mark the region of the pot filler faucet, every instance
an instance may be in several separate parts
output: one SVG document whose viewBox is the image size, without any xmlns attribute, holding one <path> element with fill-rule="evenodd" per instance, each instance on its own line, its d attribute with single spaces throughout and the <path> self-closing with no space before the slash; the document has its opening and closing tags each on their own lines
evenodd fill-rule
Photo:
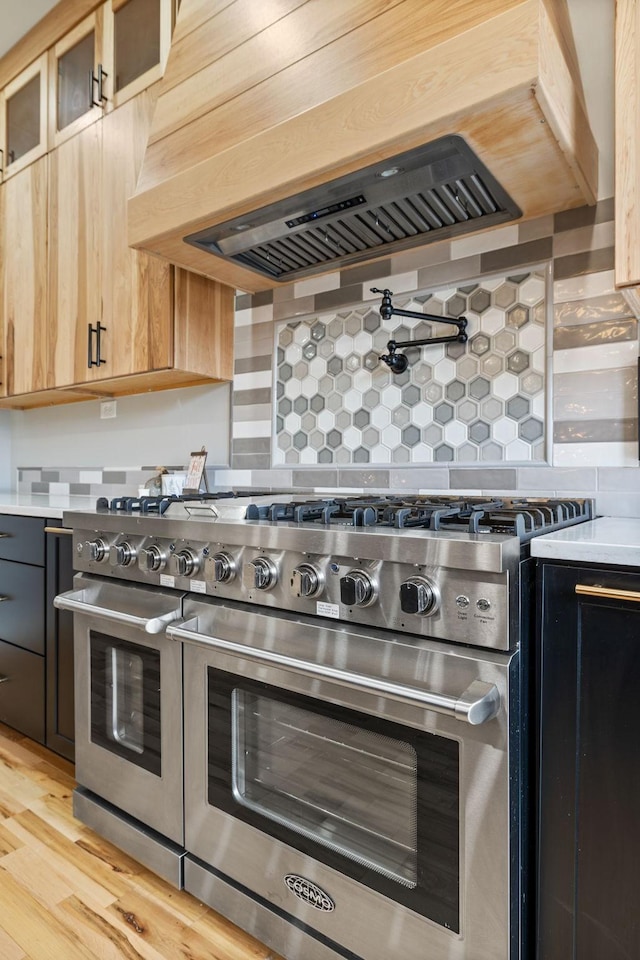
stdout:
<svg viewBox="0 0 640 960">
<path fill-rule="evenodd" d="M 417 311 L 400 309 L 393 306 L 391 299 L 394 294 L 388 289 L 370 288 L 372 292 L 382 294 L 382 302 L 380 308 L 380 316 L 384 321 L 395 315 L 404 317 L 449 324 L 457 327 L 458 333 L 449 336 L 437 337 L 398 342 L 391 338 L 387 344 L 388 354 L 380 356 L 380 360 L 387 364 L 394 373 L 400 374 L 406 370 L 409 362 L 407 355 L 395 353 L 398 348 L 419 347 L 430 344 L 454 342 L 466 343 L 468 339 L 466 332 L 467 322 L 466 317 L 450 318 L 424 313 Z"/>
</svg>

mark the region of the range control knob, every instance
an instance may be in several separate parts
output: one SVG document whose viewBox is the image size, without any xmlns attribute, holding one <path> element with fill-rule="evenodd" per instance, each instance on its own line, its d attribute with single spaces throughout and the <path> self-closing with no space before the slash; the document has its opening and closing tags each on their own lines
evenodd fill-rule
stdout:
<svg viewBox="0 0 640 960">
<path fill-rule="evenodd" d="M 312 565 L 306 563 L 302 563 L 295 567 L 291 576 L 291 591 L 294 596 L 300 598 L 312 598 L 319 595 L 322 591 L 324 586 L 324 577 L 321 571 Z"/>
<path fill-rule="evenodd" d="M 353 570 L 340 579 L 340 594 L 341 602 L 348 606 L 368 606 L 375 602 L 377 598 L 377 587 L 374 581 L 370 575 L 364 571 L 357 570 Z"/>
<path fill-rule="evenodd" d="M 111 546 L 109 552 L 109 562 L 111 566 L 128 566 L 136 556 L 136 550 L 126 541 L 122 541 Z"/>
<path fill-rule="evenodd" d="M 191 550 L 186 548 L 173 554 L 170 561 L 171 570 L 174 575 L 182 577 L 189 577 L 198 572 L 200 568 L 200 560 L 196 554 Z"/>
<path fill-rule="evenodd" d="M 104 540 L 98 538 L 91 541 L 86 541 L 84 545 L 84 552 L 90 561 L 98 562 L 102 562 L 106 559 L 108 551 Z"/>
<path fill-rule="evenodd" d="M 244 584 L 248 589 L 269 590 L 277 583 L 278 573 L 276 565 L 270 558 L 264 557 L 259 557 L 244 565 L 243 574 L 243 580 Z"/>
<path fill-rule="evenodd" d="M 237 571 L 237 565 L 235 560 L 230 554 L 223 552 L 217 552 L 211 559 L 211 564 L 213 568 L 213 581 L 221 583 L 226 583 L 230 582 L 235 578 Z"/>
<path fill-rule="evenodd" d="M 439 603 L 439 596 L 435 585 L 427 579 L 417 576 L 409 579 L 400 585 L 400 602 L 402 611 L 407 614 L 428 615 L 435 613 Z"/>
<path fill-rule="evenodd" d="M 157 544 L 151 544 L 149 547 L 143 548 L 140 552 L 138 563 L 141 570 L 148 572 L 157 572 L 162 570 L 166 565 L 167 560 L 166 555 Z"/>
</svg>

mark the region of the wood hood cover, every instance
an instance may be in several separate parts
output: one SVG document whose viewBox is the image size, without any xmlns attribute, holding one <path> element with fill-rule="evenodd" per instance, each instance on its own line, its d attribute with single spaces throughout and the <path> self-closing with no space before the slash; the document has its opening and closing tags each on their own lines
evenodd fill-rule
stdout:
<svg viewBox="0 0 640 960">
<path fill-rule="evenodd" d="M 251 292 L 274 287 L 279 282 L 185 242 L 184 237 L 221 224 L 452 134 L 460 135 L 527 219 L 596 201 L 597 149 L 589 126 L 565 0 L 345 0 L 182 0 L 136 193 L 129 201 L 129 243 L 181 266 Z M 367 259 L 389 254 L 384 248 Z"/>
</svg>

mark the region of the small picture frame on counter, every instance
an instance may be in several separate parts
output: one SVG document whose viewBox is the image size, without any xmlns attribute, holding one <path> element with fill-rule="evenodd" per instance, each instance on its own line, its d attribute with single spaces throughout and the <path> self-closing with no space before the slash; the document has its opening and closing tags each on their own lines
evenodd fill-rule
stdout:
<svg viewBox="0 0 640 960">
<path fill-rule="evenodd" d="M 186 479 L 183 489 L 183 494 L 199 494 L 204 481 L 205 492 L 208 492 L 208 486 L 205 468 L 207 452 L 203 446 L 200 451 L 192 452 L 190 456 Z"/>
</svg>

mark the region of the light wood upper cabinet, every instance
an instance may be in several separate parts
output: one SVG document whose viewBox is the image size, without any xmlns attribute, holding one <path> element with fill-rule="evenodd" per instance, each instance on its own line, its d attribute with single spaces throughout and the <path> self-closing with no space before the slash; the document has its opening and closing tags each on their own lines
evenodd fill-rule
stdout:
<svg viewBox="0 0 640 960">
<path fill-rule="evenodd" d="M 113 23 L 112 31 L 113 41 L 113 72 L 112 95 L 109 101 L 109 109 L 119 106 L 161 78 L 169 51 L 173 18 L 172 0 L 111 0 Z"/>
<path fill-rule="evenodd" d="M 2 171 L 0 177 L 7 179 L 47 153 L 47 97 L 48 81 L 47 58 L 46 53 L 33 63 L 0 92 L 0 167 Z"/>
<path fill-rule="evenodd" d="M 640 316 L 640 87 L 640 6 L 636 0 L 616 0 L 615 82 L 615 279 L 634 308 L 636 316 Z"/>
<path fill-rule="evenodd" d="M 3 265 L 4 261 L 3 248 L 4 239 L 2 226 L 4 223 L 4 188 L 0 182 L 0 398 L 6 396 L 5 350 L 4 329 L 4 288 Z"/>
<path fill-rule="evenodd" d="M 106 206 L 105 215 L 100 218 L 100 285 L 102 306 L 100 339 L 102 364 L 94 370 L 94 377 L 100 379 L 171 367 L 173 361 L 172 324 L 172 272 L 167 262 L 133 250 L 127 245 L 127 198 L 133 193 L 142 160 L 155 99 L 154 91 L 147 90 L 107 116 L 102 123 L 102 195 Z"/>
<path fill-rule="evenodd" d="M 92 379 L 92 368 L 88 367 L 89 327 L 94 329 L 101 319 L 100 262 L 101 227 L 103 212 L 101 181 L 102 126 L 98 123 L 90 126 L 49 154 L 50 219 L 49 238 L 49 286 L 50 324 L 57 334 L 52 340 L 52 381 L 48 386 L 64 386 Z"/>
<path fill-rule="evenodd" d="M 64 143 L 50 155 L 51 228 L 50 233 L 49 281 L 52 324 L 57 327 L 53 385 L 58 387 L 117 377 L 167 367 L 172 365 L 171 320 L 171 270 L 167 263 L 129 249 L 126 239 L 126 202 L 136 183 L 154 101 L 152 91 L 147 91 Z"/>
<path fill-rule="evenodd" d="M 107 100 L 111 66 L 112 34 L 112 22 L 109 5 L 104 4 L 86 18 L 58 42 L 50 52 L 50 146 L 55 147 L 72 137 L 103 116 Z"/>
<path fill-rule="evenodd" d="M 165 261 L 127 246 L 127 200 L 135 190 L 157 94 L 157 83 L 168 48 L 172 16 L 172 0 L 106 0 L 35 64 L 0 91 L 0 165 L 5 164 L 5 181 L 0 186 L 0 407 L 25 408 L 233 379 L 234 289 L 176 268 Z M 103 93 L 104 107 L 89 105 L 90 86 L 97 101 Z M 10 170 L 7 174 L 6 141 L 12 145 Z M 102 91 L 98 91 L 98 64 L 102 64 Z"/>
<path fill-rule="evenodd" d="M 49 145 L 54 148 L 155 83 L 161 77 L 170 45 L 172 22 L 172 0 L 107 0 L 54 45 L 49 54 L 49 112 L 50 118 Z"/>
<path fill-rule="evenodd" d="M 4 368 L 4 387 L 9 394 L 42 390 L 49 385 L 47 378 L 47 216 L 47 158 L 41 158 L 8 180 L 2 187 L 2 218 L 0 222 L 0 263 L 2 300 L 0 311 L 4 328 L 3 360 Z"/>
<path fill-rule="evenodd" d="M 150 88 L 61 145 L 49 155 L 49 349 L 47 360 L 50 373 L 44 396 L 17 397 L 14 406 L 32 406 L 47 402 L 46 392 L 69 388 L 99 395 L 117 395 L 161 387 L 232 378 L 233 290 L 204 278 L 177 271 L 165 261 L 131 249 L 127 244 L 126 229 L 127 200 L 135 187 L 155 101 L 155 89 Z M 10 389 L 11 397 L 23 391 Z"/>
</svg>

